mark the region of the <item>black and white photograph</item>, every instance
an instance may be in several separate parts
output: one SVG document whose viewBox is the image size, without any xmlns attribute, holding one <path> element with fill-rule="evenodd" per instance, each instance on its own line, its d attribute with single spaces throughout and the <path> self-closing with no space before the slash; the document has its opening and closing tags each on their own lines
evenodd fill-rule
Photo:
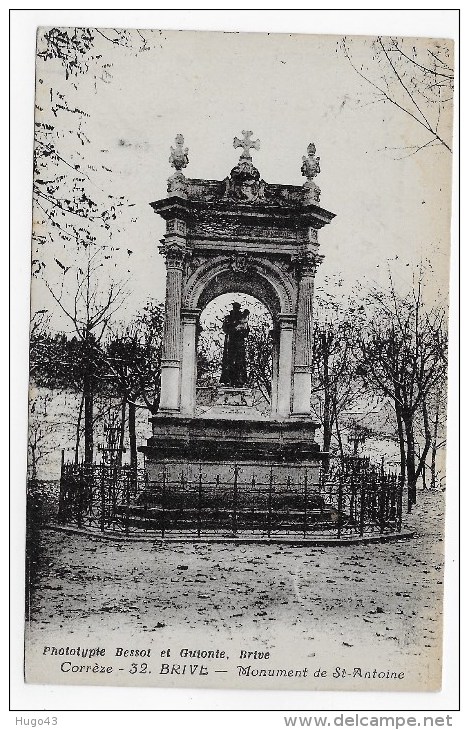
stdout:
<svg viewBox="0 0 469 730">
<path fill-rule="evenodd" d="M 33 174 L 25 609 L 25 682 L 34 684 L 213 689 L 438 693 L 442 686 L 446 490 L 458 485 L 446 479 L 448 333 L 453 137 L 454 39 L 397 35 L 336 35 L 58 26 L 37 28 Z"/>
</svg>

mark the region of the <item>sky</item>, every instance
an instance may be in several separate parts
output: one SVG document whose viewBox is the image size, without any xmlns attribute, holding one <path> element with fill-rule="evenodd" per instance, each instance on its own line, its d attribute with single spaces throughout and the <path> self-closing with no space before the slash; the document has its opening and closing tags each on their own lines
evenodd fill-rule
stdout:
<svg viewBox="0 0 469 730">
<path fill-rule="evenodd" d="M 189 177 L 223 180 L 240 158 L 232 139 L 248 128 L 260 142 L 260 150 L 253 152 L 254 162 L 266 182 L 302 185 L 301 162 L 309 142 L 315 142 L 322 170 L 316 181 L 322 189 L 321 205 L 337 216 L 320 234 L 321 253 L 326 257 L 317 274 L 317 288 L 328 290 L 340 279 L 345 290 L 386 284 L 390 270 L 397 287 L 406 292 L 420 260 L 431 259 L 430 292 L 447 291 L 448 283 L 451 154 L 440 145 L 409 154 L 406 147 L 427 141 L 417 124 L 390 104 L 377 103 L 372 88 L 359 77 L 339 47 L 339 36 L 222 33 L 144 30 L 149 50 L 137 52 L 142 38 L 133 30 L 133 50 L 117 47 L 98 34 L 94 48 L 111 67 L 109 83 L 95 80 L 92 73 L 65 80 L 59 62 L 37 60 L 38 102 L 45 101 L 49 88 L 62 90 L 73 103 L 90 113 L 84 128 L 90 143 L 83 149 L 96 195 L 124 196 L 133 206 L 124 210 L 119 233 L 113 236 L 112 246 L 116 248 L 106 274 L 125 280 L 128 293 L 125 308 L 118 313 L 122 320 L 134 316 L 149 298 L 164 299 L 164 262 L 157 249 L 165 227 L 148 203 L 166 196 L 166 179 L 173 171 L 167 159 L 176 134 L 183 133 L 191 162 L 184 172 Z M 72 268 L 79 259 L 74 246 L 66 246 L 57 238 L 57 244 L 42 249 L 47 279 L 55 286 L 61 273 L 53 258 Z M 32 309 L 54 308 L 50 296 L 41 283 L 32 283 Z M 352 46 L 356 63 L 371 63 L 370 38 L 353 38 Z M 72 158 L 77 146 L 72 137 L 66 149 Z M 58 330 L 67 328 L 55 313 L 53 321 Z"/>
</svg>

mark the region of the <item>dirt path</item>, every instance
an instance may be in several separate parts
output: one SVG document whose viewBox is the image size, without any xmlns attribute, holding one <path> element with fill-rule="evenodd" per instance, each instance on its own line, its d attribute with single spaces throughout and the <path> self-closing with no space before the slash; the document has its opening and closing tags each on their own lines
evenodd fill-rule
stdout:
<svg viewBox="0 0 469 730">
<path fill-rule="evenodd" d="M 425 493 L 414 513 L 406 521 L 406 527 L 416 530 L 416 539 L 383 544 L 319 548 L 266 545 L 155 545 L 149 542 L 121 544 L 51 531 L 42 532 L 43 559 L 33 597 L 28 636 L 36 643 L 57 635 L 92 637 L 104 632 L 126 637 L 147 635 L 169 644 L 185 635 L 199 642 L 201 637 L 249 637 L 257 647 L 271 650 L 286 643 L 311 648 L 311 657 L 322 647 L 328 654 L 349 652 L 355 659 L 365 652 L 380 657 L 389 664 L 394 660 L 434 664 L 440 652 L 443 575 L 443 494 Z"/>
</svg>

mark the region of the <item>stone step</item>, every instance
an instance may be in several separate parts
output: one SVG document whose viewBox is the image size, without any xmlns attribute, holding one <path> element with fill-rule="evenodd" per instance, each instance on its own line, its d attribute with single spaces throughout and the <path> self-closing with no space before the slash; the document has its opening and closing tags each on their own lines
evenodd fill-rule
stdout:
<svg viewBox="0 0 469 730">
<path fill-rule="evenodd" d="M 305 521 L 304 512 L 299 510 L 282 513 L 274 512 L 269 515 L 268 510 L 248 511 L 237 511 L 235 519 L 232 510 L 201 510 L 200 515 L 197 510 L 189 509 L 170 509 L 164 510 L 159 507 L 146 508 L 139 506 L 130 506 L 128 510 L 128 526 L 150 529 L 161 530 L 163 526 L 168 530 L 173 529 L 195 531 L 199 526 L 202 531 L 219 529 L 232 530 L 235 523 L 238 530 L 255 528 L 265 530 L 269 527 L 273 530 L 303 530 L 306 524 L 307 530 L 330 529 L 337 524 L 337 512 L 332 506 L 327 506 L 323 509 L 309 510 Z M 122 506 L 117 508 L 117 512 L 124 518 L 126 513 L 126 507 Z M 343 525 L 348 520 L 343 514 Z"/>
</svg>

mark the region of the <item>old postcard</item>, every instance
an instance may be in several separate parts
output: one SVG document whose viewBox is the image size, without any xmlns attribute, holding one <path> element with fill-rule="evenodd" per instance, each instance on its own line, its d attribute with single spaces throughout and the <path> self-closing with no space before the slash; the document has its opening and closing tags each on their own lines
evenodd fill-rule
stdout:
<svg viewBox="0 0 469 730">
<path fill-rule="evenodd" d="M 205 32 L 96 28 L 44 27 L 37 34 L 31 300 L 25 675 L 29 683 L 296 690 L 435 691 L 441 687 L 444 554 L 447 345 L 453 96 L 453 42 L 449 39 Z"/>
</svg>

